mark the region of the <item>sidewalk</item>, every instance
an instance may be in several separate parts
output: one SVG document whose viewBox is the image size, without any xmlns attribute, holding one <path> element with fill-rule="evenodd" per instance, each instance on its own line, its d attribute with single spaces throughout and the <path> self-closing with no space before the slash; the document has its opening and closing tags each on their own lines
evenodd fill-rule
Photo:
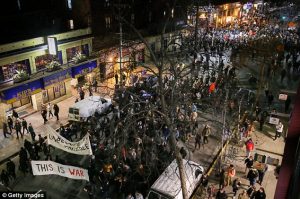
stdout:
<svg viewBox="0 0 300 199">
<path fill-rule="evenodd" d="M 275 126 L 267 123 L 266 122 L 263 128 L 263 131 L 259 131 L 259 123 L 255 121 L 255 130 L 251 136 L 255 144 L 255 148 L 252 154 L 254 156 L 256 154 L 280 160 L 278 165 L 281 165 L 282 160 L 285 146 L 284 135 L 275 141 L 273 139 L 275 135 Z M 273 107 L 278 111 L 277 114 L 281 119 L 284 125 L 284 131 L 286 131 L 288 127 L 289 114 L 283 113 L 284 107 L 284 101 L 280 101 L 278 98 L 278 94 L 283 92 L 291 94 L 292 98 L 292 102 L 290 110 L 292 110 L 293 106 L 294 96 L 295 92 L 294 91 L 298 87 L 299 80 L 295 81 L 289 81 L 286 79 L 281 84 L 280 79 L 280 74 L 276 74 L 270 81 L 272 91 L 274 96 L 274 100 Z M 234 157 L 225 157 L 225 161 L 223 163 L 223 168 L 225 168 L 232 164 L 234 165 L 236 170 L 236 174 L 235 178 L 238 177 L 240 178 L 242 185 L 237 193 L 236 197 L 237 199 L 238 194 L 242 192 L 242 190 L 247 190 L 249 187 L 249 182 L 247 178 L 246 178 L 244 161 L 246 157 L 246 150 L 245 146 L 242 141 L 239 146 L 235 146 L 229 145 L 227 148 L 227 152 L 229 148 L 233 147 L 237 149 L 237 154 L 234 155 Z M 268 170 L 265 175 L 262 185 L 261 185 L 265 190 L 267 198 L 274 198 L 277 183 L 277 179 L 278 175 L 275 170 L 276 166 L 268 164 Z M 248 84 L 248 73 L 257 73 L 257 61 L 247 60 L 245 67 L 240 68 L 238 73 L 240 84 L 245 85 L 246 88 L 253 90 Z M 209 178 L 210 180 L 210 184 L 214 185 L 217 192 L 219 185 L 219 177 L 216 176 L 217 173 L 213 173 Z M 229 197 L 229 198 L 233 198 L 233 192 L 231 186 L 227 186 L 225 190 Z M 260 100 L 262 108 L 265 106 L 265 100 L 264 90 L 262 92 Z M 256 187 L 259 188 L 260 184 L 256 184 Z M 216 172 L 217 168 L 214 169 Z"/>
<path fill-rule="evenodd" d="M 7 135 L 10 138 L 4 138 L 3 129 L 0 129 L 0 164 L 2 164 L 8 160 L 8 159 L 17 155 L 21 147 L 23 147 L 24 141 L 26 139 L 31 141 L 31 135 L 26 133 L 23 138 L 16 139 L 15 131 L 13 129 L 13 136 Z M 40 111 L 36 111 L 31 108 L 28 108 L 20 112 L 20 117 L 25 119 L 29 125 L 31 123 L 35 131 L 37 140 L 39 133 L 43 136 L 47 134 L 44 127 L 43 119 L 40 113 Z M 54 118 L 49 119 L 48 123 L 51 127 L 55 129 L 59 128 L 60 124 L 66 124 L 68 121 L 68 113 L 69 107 L 73 105 L 77 97 L 76 91 L 72 89 L 72 96 L 68 98 L 57 103 L 60 109 L 59 116 L 60 120 L 58 121 Z M 100 95 L 103 97 L 111 97 L 114 90 L 115 81 L 113 77 L 102 82 L 98 81 L 98 85 L 97 92 L 93 95 Z M 141 67 L 136 70 L 141 70 Z M 84 96 L 87 97 L 88 93 Z"/>
<path fill-rule="evenodd" d="M 13 136 L 7 135 L 10 138 L 4 138 L 3 129 L 0 129 L 0 165 L 7 161 L 9 157 L 10 158 L 16 156 L 19 152 L 21 147 L 23 147 L 24 141 L 26 139 L 31 141 L 31 135 L 26 133 L 23 138 L 16 139 L 16 135 L 13 129 Z M 47 124 L 48 124 L 54 129 L 59 128 L 60 124 L 66 124 L 68 121 L 68 115 L 69 107 L 74 104 L 77 97 L 77 93 L 75 89 L 71 91 L 72 96 L 61 101 L 57 103 L 59 107 L 59 121 L 56 121 L 55 117 L 48 120 Z M 38 137 L 38 133 L 45 137 L 47 133 L 44 126 L 43 119 L 40 113 L 40 111 L 36 111 L 31 108 L 28 108 L 21 112 L 20 117 L 25 119 L 29 125 L 30 122 L 35 130 L 36 136 L 36 140 Z M 114 78 L 110 78 L 101 83 L 98 82 L 97 92 L 92 95 L 99 95 L 103 97 L 111 97 L 111 95 L 114 90 Z M 86 92 L 84 97 L 88 97 L 88 92 Z"/>
<path fill-rule="evenodd" d="M 13 129 L 13 134 L 12 136 L 8 135 L 9 138 L 4 138 L 3 133 L 1 128 L 0 130 L 0 164 L 4 163 L 7 159 L 13 156 L 17 155 L 21 147 L 23 147 L 24 140 L 26 139 L 31 141 L 31 136 L 25 132 L 25 134 L 23 138 L 16 139 L 16 135 L 14 130 Z M 55 117 L 48 120 L 47 124 L 49 124 L 52 128 L 57 129 L 60 125 L 60 123 L 64 124 L 68 122 L 68 110 L 71 105 L 74 104 L 76 98 L 73 96 L 71 97 L 66 99 L 62 101 L 57 103 L 59 107 L 59 116 L 60 120 L 58 121 L 57 122 Z M 40 135 L 44 136 L 46 135 L 45 127 L 44 126 L 43 119 L 39 111 L 24 117 L 28 124 L 31 123 L 35 131 L 36 135 L 36 139 L 38 138 L 38 134 L 42 134 Z"/>
<path fill-rule="evenodd" d="M 254 152 L 250 154 L 254 157 L 256 153 L 260 155 L 265 155 L 267 159 L 270 157 L 279 160 L 279 166 L 282 161 L 282 156 L 284 152 L 284 145 L 285 147 L 284 138 L 281 137 L 274 142 L 273 137 L 275 136 L 275 132 L 272 126 L 269 125 L 265 125 L 262 132 L 258 130 L 254 131 L 251 136 L 255 144 Z M 237 194 L 241 193 L 243 189 L 248 189 L 249 182 L 246 177 L 244 160 L 246 159 L 246 151 L 245 146 L 242 142 L 243 145 L 239 147 L 240 146 L 233 146 L 238 149 L 238 153 L 234 159 L 231 159 L 228 157 L 225 158 L 225 165 L 229 166 L 232 163 L 235 167 L 236 171 L 236 177 L 240 178 L 242 185 L 240 189 Z M 278 175 L 275 170 L 277 167 L 270 164 L 266 164 L 268 165 L 268 169 L 266 173 L 262 184 L 261 185 L 265 190 L 267 198 L 274 198 Z M 232 188 L 233 187 L 229 186 L 225 188 L 227 193 L 232 193 Z M 258 129 L 258 122 L 255 122 L 255 128 Z M 256 187 L 259 189 L 260 185 L 256 183 Z M 233 196 L 233 194 L 229 194 L 229 196 Z M 227 148 L 229 148 L 233 145 L 231 145 Z"/>
</svg>

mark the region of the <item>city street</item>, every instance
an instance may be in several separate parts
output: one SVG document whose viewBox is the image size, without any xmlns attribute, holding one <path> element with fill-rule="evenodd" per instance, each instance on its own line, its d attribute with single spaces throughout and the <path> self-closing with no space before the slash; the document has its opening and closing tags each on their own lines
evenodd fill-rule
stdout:
<svg viewBox="0 0 300 199">
<path fill-rule="evenodd" d="M 9 185 L 11 189 L 20 191 L 24 190 L 31 191 L 45 190 L 50 198 L 57 198 L 62 196 L 65 198 L 88 198 L 87 194 L 84 190 L 85 182 L 65 178 L 58 176 L 32 176 L 30 173 L 25 176 L 18 171 L 18 179 Z M 205 144 L 203 148 L 197 149 L 194 153 L 194 136 L 189 140 L 187 144 L 182 143 L 178 143 L 179 147 L 184 146 L 188 151 L 188 158 L 200 164 L 206 169 L 210 166 L 214 158 L 221 146 L 220 140 L 222 131 L 221 118 L 217 118 L 218 124 L 214 115 L 209 113 L 200 112 L 200 116 L 197 120 L 203 124 L 207 123 L 211 125 L 213 134 L 209 139 L 209 143 Z M 255 130 L 251 136 L 255 144 L 255 148 L 253 155 L 256 153 L 278 159 L 281 163 L 284 146 L 284 139 L 282 138 L 273 142 L 274 130 L 274 125 L 266 125 L 263 132 L 258 130 L 257 121 L 255 124 Z M 17 154 L 23 144 L 23 139 L 16 139 L 14 135 L 12 138 L 6 138 L 1 137 L 1 153 L 2 163 L 1 168 L 5 168 L 5 160 L 12 155 Z M 244 168 L 245 169 L 244 161 L 245 159 L 245 148 L 242 141 L 237 147 L 240 148 L 234 159 L 226 157 L 223 167 L 229 164 L 233 164 L 236 166 L 237 174 L 242 180 L 243 187 L 247 188 L 248 182 L 245 178 Z M 60 119 L 59 123 L 55 118 L 50 119 L 48 123 L 51 127 L 55 129 L 59 128 L 60 123 L 65 124 L 68 122 L 68 109 L 75 101 L 76 97 L 74 96 L 57 103 L 61 110 Z M 276 174 L 274 165 L 269 167 L 262 185 L 265 189 L 267 194 L 271 199 L 276 187 Z M 245 66 L 239 68 L 238 75 L 239 83 L 245 88 L 251 89 L 248 83 L 247 74 L 250 72 L 255 73 L 256 62 L 251 60 L 246 62 Z M 45 127 L 40 112 L 36 112 L 24 117 L 28 123 L 32 123 L 37 134 L 46 135 Z M 83 156 L 71 155 L 56 149 L 54 152 L 67 161 L 71 165 L 78 165 L 82 167 L 87 167 L 88 158 Z M 99 85 L 99 88 L 103 86 L 113 87 L 113 79 L 107 81 Z M 217 173 L 218 168 L 214 168 L 210 178 L 212 183 L 216 180 L 215 176 Z M 286 84 L 280 85 L 275 76 L 274 82 L 279 84 L 278 88 L 286 88 Z M 101 95 L 106 93 L 105 89 L 99 89 Z M 14 157 L 13 160 L 18 166 L 18 157 Z M 280 103 L 277 99 L 274 103 L 281 107 Z M 225 190 L 229 193 L 233 190 L 229 187 Z M 30 140 L 29 133 L 23 138 Z M 279 93 L 279 90 L 274 90 L 274 93 Z M 218 187 L 218 183 L 214 185 Z"/>
<path fill-rule="evenodd" d="M 147 0 L 142 2 L 134 1 L 101 1 L 89 0 L 76 2 L 71 0 L 59 4 L 55 1 L 46 2 L 36 5 L 18 0 L 2 10 L 0 20 L 4 25 L 0 48 L 0 194 L 23 192 L 45 192 L 48 199 L 277 199 L 299 198 L 300 152 L 299 100 L 300 84 L 300 2 L 270 1 L 233 2 L 224 0 L 200 1 Z"/>
</svg>

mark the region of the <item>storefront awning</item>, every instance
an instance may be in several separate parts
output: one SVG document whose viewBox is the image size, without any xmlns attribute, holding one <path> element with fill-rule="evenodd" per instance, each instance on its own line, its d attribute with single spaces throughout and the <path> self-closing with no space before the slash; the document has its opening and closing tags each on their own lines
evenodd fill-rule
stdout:
<svg viewBox="0 0 300 199">
<path fill-rule="evenodd" d="M 49 76 L 43 77 L 43 80 L 45 89 L 50 86 L 57 83 L 61 82 L 67 79 L 71 78 L 72 74 L 71 68 L 68 68 L 68 69 L 61 71 L 57 73 L 53 74 Z"/>
<path fill-rule="evenodd" d="M 76 77 L 87 74 L 88 73 L 92 72 L 93 69 L 97 67 L 97 60 L 93 60 L 93 61 L 86 62 L 77 66 L 73 67 L 72 70 L 72 77 Z"/>
<path fill-rule="evenodd" d="M 41 80 L 39 80 L 41 79 L 30 82 L 28 82 L 18 86 L 5 90 L 0 93 L 1 97 L 2 100 L 9 104 L 13 103 L 14 102 L 28 97 L 41 91 L 43 87 L 43 84 Z"/>
</svg>

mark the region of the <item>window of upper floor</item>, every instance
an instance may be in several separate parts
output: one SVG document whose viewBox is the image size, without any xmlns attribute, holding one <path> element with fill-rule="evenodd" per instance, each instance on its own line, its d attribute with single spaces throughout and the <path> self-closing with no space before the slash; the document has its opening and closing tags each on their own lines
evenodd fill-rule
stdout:
<svg viewBox="0 0 300 199">
<path fill-rule="evenodd" d="M 110 0 L 105 0 L 104 7 L 110 7 Z"/>
<path fill-rule="evenodd" d="M 72 0 L 67 0 L 67 6 L 69 10 L 72 10 Z"/>
<path fill-rule="evenodd" d="M 133 12 L 131 15 L 131 23 L 134 24 L 135 18 L 135 16 Z"/>
</svg>

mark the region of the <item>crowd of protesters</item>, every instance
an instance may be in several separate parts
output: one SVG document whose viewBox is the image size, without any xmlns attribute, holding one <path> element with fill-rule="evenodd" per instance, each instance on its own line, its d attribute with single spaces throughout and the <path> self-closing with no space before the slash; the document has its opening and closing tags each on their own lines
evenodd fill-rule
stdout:
<svg viewBox="0 0 300 199">
<path fill-rule="evenodd" d="M 140 199 L 146 196 L 146 191 L 156 179 L 174 158 L 174 153 L 168 146 L 171 130 L 158 116 L 150 112 L 151 106 L 155 106 L 157 110 L 161 109 L 161 100 L 158 96 L 155 78 L 141 83 L 136 83 L 132 86 L 125 89 L 116 90 L 115 97 L 116 104 L 105 114 L 96 114 L 90 118 L 86 124 L 71 123 L 66 126 L 60 125 L 58 133 L 68 140 L 75 141 L 89 133 L 94 156 L 89 157 L 88 171 L 90 182 L 84 187 L 90 198 L 94 198 L 97 191 L 104 197 L 134 199 Z M 197 71 L 195 77 L 178 80 L 173 76 L 165 76 L 163 82 L 166 92 L 171 93 L 174 81 L 182 89 L 177 101 L 186 101 L 187 95 L 192 101 L 189 106 L 179 107 L 176 113 L 176 139 L 186 140 L 189 133 L 195 134 L 195 150 L 208 143 L 211 130 L 209 125 L 201 126 L 192 116 L 196 112 L 194 106 L 198 107 L 206 103 L 211 103 L 217 111 L 221 110 L 225 100 L 225 88 L 231 88 L 227 102 L 228 109 L 232 116 L 237 108 L 238 100 L 234 95 L 238 90 L 236 77 L 237 67 L 223 64 L 226 58 L 224 51 L 233 50 L 233 57 L 245 46 L 252 45 L 261 38 L 278 36 L 284 46 L 284 51 L 279 51 L 271 60 L 272 64 L 267 68 L 267 77 L 280 71 L 281 83 L 287 78 L 289 82 L 300 73 L 300 65 L 299 36 L 295 33 L 274 27 L 241 27 L 240 29 L 230 30 L 223 29 L 206 31 L 200 34 L 197 48 L 198 53 L 193 52 L 195 70 Z M 25 176 L 30 170 L 30 160 L 53 160 L 59 163 L 66 163 L 45 143 L 46 139 L 39 134 L 37 139 L 31 123 L 27 124 L 25 119 L 20 120 L 17 112 L 13 110 L 12 114 L 3 125 L 4 138 L 15 133 L 18 139 L 23 136 L 25 132 L 31 135 L 31 141 L 25 140 L 24 144 L 19 153 L 19 169 Z M 238 198 L 266 198 L 265 192 L 262 186 L 257 191 L 255 186 L 257 179 L 261 185 L 267 167 L 262 171 L 253 168 L 253 158 L 251 152 L 254 146 L 251 136 L 254 120 L 259 121 L 261 131 L 266 120 L 267 113 L 261 110 L 260 105 L 256 104 L 255 118 L 245 119 L 240 128 L 240 140 L 247 137 L 246 146 L 246 158 L 245 162 L 250 188 L 239 194 Z M 231 165 L 221 173 L 220 188 L 216 194 L 216 198 L 227 198 L 224 187 L 231 185 L 235 197 L 241 185 L 240 179 L 236 177 L 234 165 Z M 48 103 L 42 107 L 41 114 L 45 124 L 55 116 L 57 121 L 59 120 L 59 107 L 55 104 Z M 16 164 L 9 160 L 6 169 L 1 171 L 1 181 L 7 187 L 10 181 L 16 178 Z M 268 105 L 272 106 L 274 96 L 267 86 L 266 95 Z M 92 86 L 97 92 L 97 83 L 93 82 L 89 88 L 89 96 L 93 93 Z M 84 100 L 85 94 L 84 89 L 80 88 L 78 91 L 80 100 Z M 282 126 L 277 127 L 275 139 L 282 135 Z M 207 176 L 202 177 L 202 184 L 207 186 Z M 138 112 L 150 116 L 138 118 Z M 211 66 L 211 57 L 217 57 Z M 181 153 L 184 158 L 186 154 L 183 148 Z M 289 109 L 289 104 L 286 104 L 286 113 Z M 184 123 L 187 116 L 190 123 Z M 167 100 L 173 95 L 165 95 Z M 214 192 L 212 187 L 209 187 L 210 192 Z M 257 52 L 253 49 L 253 57 Z M 115 80 L 118 84 L 118 75 Z"/>
</svg>

